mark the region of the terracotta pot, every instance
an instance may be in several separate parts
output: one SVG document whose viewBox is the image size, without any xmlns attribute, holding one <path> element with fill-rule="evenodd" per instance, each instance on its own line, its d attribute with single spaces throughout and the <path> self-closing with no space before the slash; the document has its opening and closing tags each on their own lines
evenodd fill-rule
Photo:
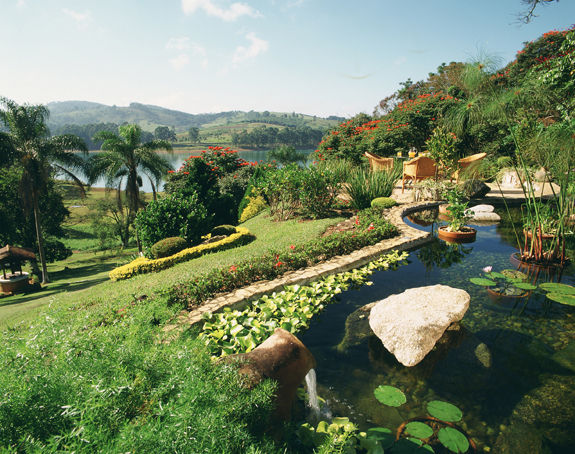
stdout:
<svg viewBox="0 0 575 454">
<path fill-rule="evenodd" d="M 526 291 L 520 294 L 514 295 L 507 294 L 501 293 L 491 288 L 487 288 L 487 292 L 492 301 L 497 302 L 508 301 L 512 301 L 523 298 L 529 295 L 530 292 Z"/>
<path fill-rule="evenodd" d="M 558 269 L 563 266 L 558 262 L 554 263 L 539 263 L 532 261 L 525 261 L 521 259 L 519 252 L 513 252 L 510 257 L 510 262 L 520 270 L 529 274 L 529 273 L 537 270 L 542 271 L 549 271 Z"/>
<path fill-rule="evenodd" d="M 544 233 L 540 237 L 544 240 L 548 240 L 554 238 L 554 234 L 550 234 Z M 524 228 L 523 233 L 529 238 L 533 237 L 531 236 L 533 235 L 531 230 L 525 230 Z"/>
<path fill-rule="evenodd" d="M 438 228 L 438 238 L 451 243 L 467 243 L 475 241 L 477 230 L 470 227 L 463 227 L 467 230 L 461 231 L 454 231 L 452 232 L 447 230 L 447 226 L 442 226 Z"/>
</svg>

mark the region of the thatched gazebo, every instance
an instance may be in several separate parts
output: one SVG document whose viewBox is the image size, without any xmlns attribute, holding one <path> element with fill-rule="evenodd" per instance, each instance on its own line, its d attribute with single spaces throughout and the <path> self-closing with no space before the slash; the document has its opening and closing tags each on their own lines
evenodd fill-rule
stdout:
<svg viewBox="0 0 575 454">
<path fill-rule="evenodd" d="M 0 292 L 5 293 L 14 293 L 26 289 L 29 284 L 29 274 L 22 271 L 22 262 L 27 260 L 31 261 L 35 261 L 36 257 L 33 250 L 8 245 L 0 249 L 0 265 L 2 272 L 0 279 Z M 7 274 L 6 269 L 8 265 L 11 272 Z"/>
</svg>

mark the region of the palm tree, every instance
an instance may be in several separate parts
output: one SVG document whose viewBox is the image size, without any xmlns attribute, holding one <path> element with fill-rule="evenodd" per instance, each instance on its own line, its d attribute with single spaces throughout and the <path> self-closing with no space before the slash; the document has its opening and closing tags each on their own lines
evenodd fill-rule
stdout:
<svg viewBox="0 0 575 454">
<path fill-rule="evenodd" d="M 19 105 L 13 101 L 6 98 L 0 97 L 0 120 L 7 128 L 9 132 L 0 132 L 0 155 L 8 162 L 18 162 L 22 169 L 22 176 L 20 182 L 20 193 L 25 209 L 33 211 L 39 256 L 42 268 L 42 284 L 49 283 L 41 222 L 42 214 L 39 205 L 40 194 L 45 190 L 46 184 L 55 172 L 63 173 L 69 177 L 83 189 L 82 183 L 70 170 L 84 169 L 84 160 L 71 151 L 87 151 L 86 146 L 82 140 L 76 136 L 68 135 L 49 137 L 49 131 L 46 125 L 46 121 L 49 115 L 48 109 L 42 105 Z"/>
<path fill-rule="evenodd" d="M 139 189 L 142 185 L 141 173 L 147 176 L 152 184 L 153 191 L 155 196 L 156 186 L 171 168 L 170 163 L 155 152 L 161 149 L 171 152 L 172 146 L 168 141 L 160 140 L 154 140 L 141 144 L 142 129 L 137 125 L 123 125 L 118 128 L 118 134 L 106 130 L 95 135 L 94 140 L 102 140 L 101 153 L 98 153 L 91 158 L 89 163 L 90 171 L 90 181 L 93 182 L 101 177 L 106 177 L 106 186 L 110 188 L 117 188 L 119 195 L 125 179 L 125 191 L 128 207 L 128 221 L 125 228 L 129 228 L 142 204 L 139 194 Z M 119 196 L 118 205 L 122 204 Z"/>
</svg>

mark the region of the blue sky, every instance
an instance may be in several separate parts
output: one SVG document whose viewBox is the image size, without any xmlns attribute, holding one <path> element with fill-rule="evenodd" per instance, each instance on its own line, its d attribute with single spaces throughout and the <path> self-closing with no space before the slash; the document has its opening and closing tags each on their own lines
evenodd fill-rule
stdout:
<svg viewBox="0 0 575 454">
<path fill-rule="evenodd" d="M 84 100 L 122 106 L 134 102 L 158 105 L 191 113 L 214 112 L 225 110 L 293 111 L 307 114 L 351 116 L 360 112 L 371 113 L 379 100 L 395 91 L 401 81 L 423 79 L 443 62 L 468 61 L 483 53 L 499 57 L 502 65 L 512 60 L 524 41 L 532 40 L 552 29 L 565 29 L 575 23 L 575 0 L 565 0 L 537 9 L 538 16 L 528 25 L 518 23 L 518 14 L 526 8 L 519 0 L 364 0 L 360 2 L 343 0 L 0 0 L 0 94 L 21 103 L 46 103 L 51 101 Z"/>
</svg>

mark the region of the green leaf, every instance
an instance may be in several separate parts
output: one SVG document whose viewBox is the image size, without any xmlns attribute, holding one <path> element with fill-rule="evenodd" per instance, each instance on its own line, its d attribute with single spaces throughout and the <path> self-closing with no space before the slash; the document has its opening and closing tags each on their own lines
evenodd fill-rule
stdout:
<svg viewBox="0 0 575 454">
<path fill-rule="evenodd" d="M 384 449 L 381 445 L 381 444 L 378 440 L 366 438 L 362 438 L 361 440 L 360 438 L 360 446 L 367 451 L 367 454 L 384 454 Z"/>
<path fill-rule="evenodd" d="M 453 428 L 449 427 L 445 427 L 440 429 L 438 433 L 438 439 L 446 448 L 455 453 L 465 453 L 469 448 L 469 443 L 467 437 L 459 431 Z"/>
<path fill-rule="evenodd" d="M 571 295 L 575 295 L 575 287 L 566 284 L 547 282 L 549 283 L 544 283 L 540 285 L 540 288 L 548 292 L 554 293 L 558 293 Z"/>
<path fill-rule="evenodd" d="M 405 432 L 410 435 L 419 439 L 425 439 L 431 437 L 433 434 L 433 429 L 429 426 L 421 422 L 414 421 L 409 423 L 405 427 Z"/>
<path fill-rule="evenodd" d="M 505 274 L 497 272 L 491 272 L 488 274 L 490 278 L 495 278 L 504 279 L 506 278 Z"/>
<path fill-rule="evenodd" d="M 423 445 L 423 443 L 421 440 L 414 438 L 402 438 L 392 447 L 391 452 L 393 454 L 423 454 L 426 452 L 434 452 L 431 446 L 427 445 Z"/>
<path fill-rule="evenodd" d="M 547 293 L 547 298 L 555 302 L 562 304 L 571 306 L 575 306 L 575 295 L 564 294 L 560 293 Z"/>
<path fill-rule="evenodd" d="M 376 440 L 380 442 L 383 449 L 387 449 L 393 445 L 395 441 L 395 437 L 392 431 L 387 428 L 378 427 L 372 428 L 367 430 L 366 438 Z"/>
<path fill-rule="evenodd" d="M 537 289 L 537 286 L 534 285 L 529 283 L 523 282 L 518 282 L 513 284 L 516 287 L 523 290 L 533 290 Z"/>
<path fill-rule="evenodd" d="M 436 418 L 446 422 L 455 422 L 460 421 L 462 417 L 462 413 L 460 409 L 454 405 L 446 402 L 435 400 L 427 403 L 427 410 L 430 415 Z"/>
<path fill-rule="evenodd" d="M 470 278 L 469 281 L 476 285 L 489 287 L 497 285 L 498 284 L 494 281 L 489 279 L 483 278 Z"/>
<path fill-rule="evenodd" d="M 395 407 L 400 406 L 406 402 L 406 397 L 404 393 L 396 387 L 384 385 L 382 385 L 374 390 L 374 394 L 377 400 L 381 403 L 388 406 Z"/>
</svg>

